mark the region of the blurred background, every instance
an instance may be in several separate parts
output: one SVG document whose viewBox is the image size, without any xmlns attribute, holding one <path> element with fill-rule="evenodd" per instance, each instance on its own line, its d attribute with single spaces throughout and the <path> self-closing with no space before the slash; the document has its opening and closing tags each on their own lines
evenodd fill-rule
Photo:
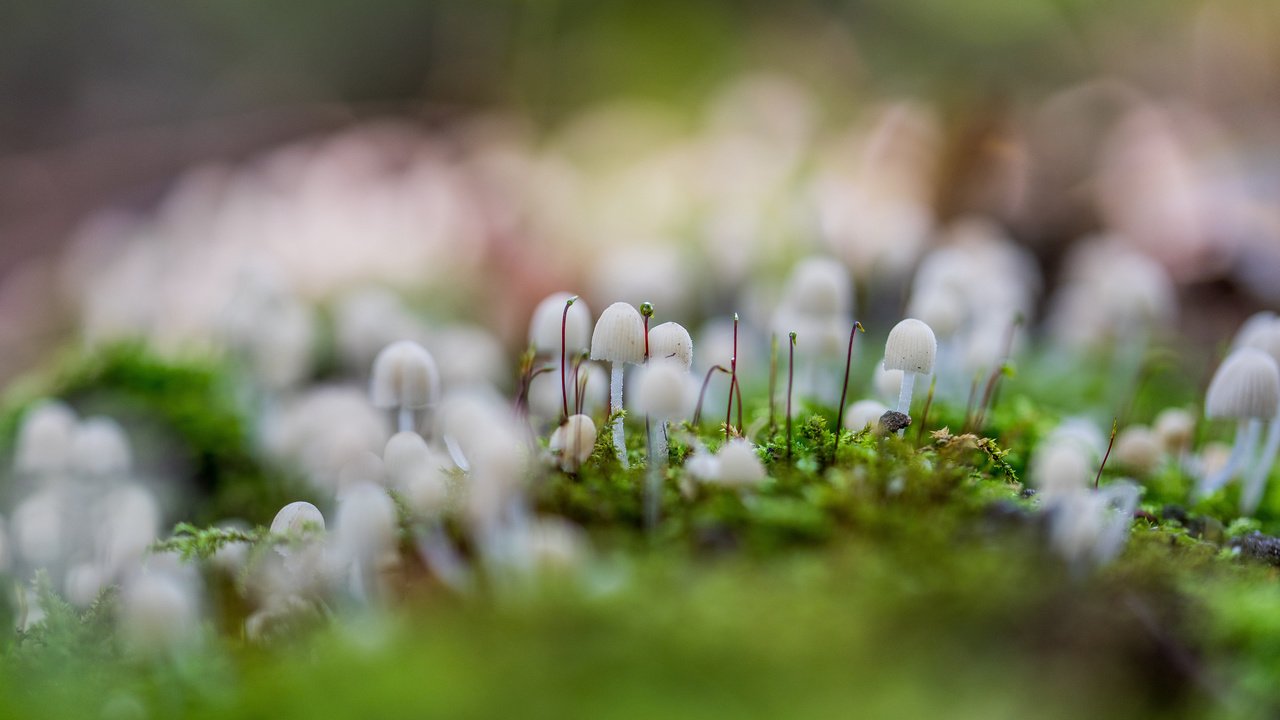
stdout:
<svg viewBox="0 0 1280 720">
<path fill-rule="evenodd" d="M 699 318 L 751 305 L 748 279 L 783 276 L 795 259 L 816 251 L 840 256 L 859 283 L 859 297 L 889 317 L 902 313 L 905 278 L 928 248 L 946 244 L 953 220 L 977 216 L 1033 253 L 1052 291 L 1075 240 L 1104 232 L 1160 264 L 1181 301 L 1174 332 L 1208 349 L 1228 336 L 1247 313 L 1280 304 L 1280 6 L 1271 0 L 1062 0 L 630 1 L 581 0 L 172 3 L 132 0 L 103 4 L 50 0 L 5 4 L 0 18 L 0 379 L 32 367 L 70 337 L 142 336 L 161 346 L 201 347 L 206 321 L 263 276 L 319 308 L 370 285 L 402 289 L 432 311 L 491 327 L 510 348 L 519 347 L 533 302 L 550 290 L 578 286 L 599 309 L 616 295 Z"/>
</svg>

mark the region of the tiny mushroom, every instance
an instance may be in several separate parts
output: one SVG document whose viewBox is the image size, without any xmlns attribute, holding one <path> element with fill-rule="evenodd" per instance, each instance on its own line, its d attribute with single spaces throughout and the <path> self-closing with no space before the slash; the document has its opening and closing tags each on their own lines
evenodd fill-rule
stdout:
<svg viewBox="0 0 1280 720">
<path fill-rule="evenodd" d="M 1215 473 L 1202 477 L 1197 490 L 1203 496 L 1219 490 L 1233 478 L 1252 455 L 1260 435 L 1262 423 L 1274 419 L 1280 404 L 1280 372 L 1274 359 L 1265 352 L 1251 348 L 1242 348 L 1232 352 L 1215 372 L 1206 395 L 1205 416 L 1210 419 L 1230 419 L 1238 421 L 1238 429 L 1231 456 L 1225 467 Z M 1247 502 L 1252 490 L 1246 487 L 1242 502 Z"/>
<path fill-rule="evenodd" d="M 415 342 L 406 340 L 392 343 L 382 350 L 374 360 L 370 384 L 371 403 L 380 410 L 398 410 L 398 431 L 409 431 L 417 428 L 413 412 L 426 408 L 439 398 L 441 390 L 440 374 L 433 356 L 424 348 Z"/>
<path fill-rule="evenodd" d="M 551 452 L 559 456 L 559 465 L 565 472 L 576 473 L 593 453 L 597 436 L 597 430 L 592 419 L 588 415 L 578 414 L 569 417 L 564 424 L 558 427 L 551 435 L 549 445 Z"/>
<path fill-rule="evenodd" d="M 640 364 L 644 361 L 645 341 L 645 325 L 640 313 L 632 306 L 624 302 L 617 302 L 606 308 L 597 321 L 592 335 L 590 357 L 594 360 L 609 361 L 611 365 L 610 388 L 611 412 L 622 410 L 624 367 L 626 363 Z M 614 419 L 612 431 L 617 458 L 624 468 L 628 467 L 623 418 L 620 416 Z"/>
<path fill-rule="evenodd" d="M 883 365 L 886 370 L 901 370 L 903 374 L 896 411 L 909 415 L 916 375 L 932 373 L 937 350 L 937 342 L 934 334 L 930 327 L 920 320 L 908 318 L 898 323 L 891 331 L 886 342 L 885 356 Z"/>
</svg>

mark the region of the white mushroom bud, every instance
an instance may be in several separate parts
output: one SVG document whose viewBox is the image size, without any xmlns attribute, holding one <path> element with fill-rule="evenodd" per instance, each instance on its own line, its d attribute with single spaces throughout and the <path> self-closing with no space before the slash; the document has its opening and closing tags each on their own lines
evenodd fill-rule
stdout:
<svg viewBox="0 0 1280 720">
<path fill-rule="evenodd" d="M 674 322 L 666 322 L 651 328 L 649 334 L 650 358 L 660 360 L 669 360 L 677 363 L 687 372 L 692 369 L 693 359 L 693 350 L 691 336 L 684 327 Z"/>
<path fill-rule="evenodd" d="M 844 426 L 855 432 L 861 431 L 870 425 L 875 425 L 888 409 L 886 405 L 874 399 L 866 399 L 854 403 L 845 411 Z"/>
<path fill-rule="evenodd" d="M 1208 419 L 1233 419 L 1239 423 L 1231 459 L 1219 473 L 1202 478 L 1198 491 L 1203 495 L 1216 491 L 1229 482 L 1247 460 L 1252 457 L 1264 421 L 1273 420 L 1280 405 L 1280 369 L 1273 358 L 1265 352 L 1252 348 L 1242 348 L 1231 353 L 1216 371 L 1206 395 L 1205 414 Z M 1247 487 L 1243 497 L 1249 496 L 1251 489 Z"/>
<path fill-rule="evenodd" d="M 1133 425 L 1120 432 L 1116 438 L 1114 450 L 1115 459 L 1120 466 L 1132 470 L 1137 476 L 1142 477 L 1149 475 L 1157 470 L 1163 457 L 1163 450 L 1159 436 L 1147 426 Z"/>
<path fill-rule="evenodd" d="M 813 257 L 801 261 L 792 269 L 781 304 L 791 313 L 819 317 L 844 316 L 852 311 L 853 285 L 848 272 L 843 264 L 833 259 L 824 257 Z"/>
<path fill-rule="evenodd" d="M 904 374 L 902 370 L 886 370 L 882 364 L 877 364 L 875 370 L 873 379 L 876 395 L 886 401 L 893 401 L 900 392 L 902 387 Z"/>
<path fill-rule="evenodd" d="M 557 292 L 543 299 L 535 309 L 529 327 L 529 342 L 538 353 L 557 355 L 561 352 L 562 320 L 564 335 L 564 348 L 571 357 L 588 349 L 592 338 L 592 315 L 584 299 L 577 298 L 565 314 L 565 304 L 575 296 L 566 292 Z"/>
<path fill-rule="evenodd" d="M 718 483 L 733 487 L 755 487 L 767 480 L 767 474 L 754 445 L 745 439 L 734 439 L 725 444 L 716 454 L 719 464 Z"/>
<path fill-rule="evenodd" d="M 173 649 L 195 634 L 198 629 L 198 614 L 196 600 L 192 591 L 177 578 L 161 572 L 138 572 L 125 582 L 121 592 L 120 611 L 120 628 L 125 641 L 135 651 L 148 654 L 157 654 Z"/>
<path fill-rule="evenodd" d="M 1030 478 L 1039 490 L 1040 496 L 1046 504 L 1051 504 L 1062 498 L 1087 489 L 1092 482 L 1094 475 L 1094 468 L 1090 457 L 1082 447 L 1072 443 L 1047 440 L 1037 447 L 1030 463 Z"/>
<path fill-rule="evenodd" d="M 433 453 L 423 438 L 415 432 L 401 432 L 392 436 L 388 441 L 383 452 L 382 461 L 386 475 L 393 486 L 398 486 L 422 466 L 431 462 Z"/>
<path fill-rule="evenodd" d="M 628 303 L 618 302 L 607 307 L 596 323 L 592 337 L 590 358 L 594 360 L 603 360 L 611 363 L 610 391 L 611 413 L 623 409 L 624 363 L 640 363 L 644 361 L 645 338 L 644 322 L 639 312 Z M 612 425 L 613 439 L 618 459 L 624 468 L 628 467 L 623 419 L 619 416 Z"/>
<path fill-rule="evenodd" d="M 549 445 L 550 451 L 559 457 L 559 465 L 566 472 L 575 473 L 593 453 L 597 435 L 595 424 L 589 416 L 579 414 L 570 416 L 563 425 L 559 426 L 551 435 Z"/>
<path fill-rule="evenodd" d="M 412 341 L 398 341 L 384 348 L 375 359 L 372 370 L 370 385 L 370 395 L 373 406 L 385 410 L 398 409 L 398 429 L 402 431 L 415 429 L 414 411 L 426 408 L 438 399 L 440 392 L 440 374 L 434 359 L 426 349 Z"/>
<path fill-rule="evenodd" d="M 887 340 L 883 365 L 886 370 L 902 370 L 903 378 L 898 398 L 897 412 L 910 415 L 911 400 L 917 375 L 932 373 L 937 351 L 937 342 L 933 331 L 922 321 L 909 318 L 900 322 L 891 330 Z M 899 436 L 903 435 L 900 429 Z"/>
<path fill-rule="evenodd" d="M 84 476 L 96 478 L 121 476 L 129 472 L 132 464 L 132 456 L 127 438 L 122 428 L 113 420 L 103 417 L 87 418 L 77 429 L 72 444 L 71 458 L 74 469 Z"/>
<path fill-rule="evenodd" d="M 395 505 L 383 487 L 374 483 L 366 482 L 353 486 L 339 498 L 335 519 L 335 539 L 347 557 L 365 564 L 394 546 L 397 523 L 397 517 Z"/>
<path fill-rule="evenodd" d="M 65 404 L 55 401 L 45 401 L 30 408 L 25 414 L 17 435 L 16 446 L 15 468 L 18 472 L 36 475 L 56 474 L 67 469 L 70 462 L 72 446 L 77 426 L 77 419 L 74 412 Z"/>
<path fill-rule="evenodd" d="M 679 418 L 686 414 L 697 391 L 694 380 L 681 363 L 656 360 L 641 369 L 634 383 L 634 390 L 631 394 L 633 405 L 637 411 L 661 422 Z"/>
<path fill-rule="evenodd" d="M 1157 415 L 1154 425 L 1155 432 L 1163 445 L 1166 452 L 1173 453 L 1181 453 L 1189 448 L 1193 438 L 1195 427 L 1195 417 L 1189 411 L 1179 408 L 1167 408 Z"/>
</svg>

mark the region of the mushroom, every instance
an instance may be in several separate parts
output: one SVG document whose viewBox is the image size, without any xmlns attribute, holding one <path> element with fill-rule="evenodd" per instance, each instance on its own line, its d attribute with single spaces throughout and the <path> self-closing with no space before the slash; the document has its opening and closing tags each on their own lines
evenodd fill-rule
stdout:
<svg viewBox="0 0 1280 720">
<path fill-rule="evenodd" d="M 593 452 L 597 436 L 597 430 L 593 421 L 588 415 L 577 414 L 569 417 L 564 424 L 556 428 L 550 437 L 549 450 L 559 456 L 559 465 L 565 472 L 576 473 Z"/>
<path fill-rule="evenodd" d="M 656 523 L 662 472 L 668 462 L 668 451 L 666 425 L 669 420 L 680 416 L 688 411 L 694 393 L 693 380 L 684 363 L 673 360 L 655 360 L 644 367 L 635 385 L 634 403 L 638 410 L 655 420 L 650 426 L 648 472 L 646 492 L 646 517 L 651 528 Z"/>
<path fill-rule="evenodd" d="M 644 361 L 645 337 L 644 322 L 639 312 L 632 306 L 624 302 L 617 302 L 606 308 L 597 321 L 592 335 L 590 356 L 592 360 L 608 361 L 611 365 L 610 390 L 610 410 L 614 413 L 623 408 L 624 364 L 629 363 L 638 364 Z M 628 468 L 623 417 L 619 416 L 613 420 L 613 440 L 617 456 L 623 468 Z"/>
<path fill-rule="evenodd" d="M 1271 419 L 1262 453 L 1246 479 L 1244 492 L 1241 498 L 1241 513 L 1250 516 L 1257 507 L 1278 451 L 1280 451 L 1280 414 Z M 1236 344 L 1238 348 L 1248 347 L 1263 351 L 1280 365 L 1280 321 L 1273 316 L 1268 317 L 1265 313 L 1257 313 L 1248 320 L 1237 335 Z"/>
<path fill-rule="evenodd" d="M 370 385 L 371 403 L 377 408 L 385 410 L 398 410 L 398 431 L 413 431 L 416 427 L 414 412 L 427 407 L 440 396 L 440 376 L 435 360 L 427 350 L 417 343 L 408 340 L 394 342 L 382 350 L 374 360 Z"/>
<path fill-rule="evenodd" d="M 71 446 L 71 462 L 74 469 L 85 477 L 96 478 L 119 477 L 129 472 L 132 465 L 131 453 L 128 440 L 122 428 L 113 420 L 103 417 L 92 417 L 82 422 L 76 431 Z"/>
<path fill-rule="evenodd" d="M 873 399 L 865 399 L 854 403 L 846 410 L 843 420 L 844 426 L 855 433 L 862 431 L 869 425 L 875 424 L 888 409 L 883 403 Z"/>
<path fill-rule="evenodd" d="M 669 360 L 677 362 L 687 372 L 691 371 L 693 360 L 693 350 L 691 336 L 684 327 L 674 322 L 666 322 L 652 328 L 649 332 L 650 357 L 659 360 Z"/>
<path fill-rule="evenodd" d="M 535 351 L 540 354 L 559 354 L 560 361 L 558 374 L 562 391 L 563 417 L 569 416 L 567 394 L 568 358 L 588 349 L 588 344 L 591 338 L 591 316 L 589 308 L 578 296 L 562 291 L 546 297 L 536 308 L 530 323 L 529 340 Z"/>
<path fill-rule="evenodd" d="M 897 408 L 898 412 L 909 415 L 912 396 L 917 375 L 922 374 L 930 374 L 933 370 L 937 349 L 937 341 L 931 328 L 922 321 L 909 318 L 898 323 L 891 331 L 886 342 L 885 354 L 883 365 L 886 370 L 901 370 L 903 375 Z"/>
<path fill-rule="evenodd" d="M 1242 348 L 1231 353 L 1215 372 L 1206 396 L 1205 414 L 1208 419 L 1234 419 L 1238 421 L 1238 429 L 1231 455 L 1225 467 L 1201 479 L 1197 491 L 1202 496 L 1217 491 L 1230 481 L 1252 455 L 1260 434 L 1262 423 L 1275 418 L 1280 402 L 1280 372 L 1274 359 L 1265 352 L 1252 348 Z M 1251 489 L 1247 487 L 1242 497 L 1242 504 L 1246 504 L 1251 495 Z"/>
</svg>

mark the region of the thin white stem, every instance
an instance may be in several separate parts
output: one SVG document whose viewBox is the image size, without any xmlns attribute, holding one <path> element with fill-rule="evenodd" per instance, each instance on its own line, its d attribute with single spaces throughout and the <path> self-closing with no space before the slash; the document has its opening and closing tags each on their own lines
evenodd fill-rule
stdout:
<svg viewBox="0 0 1280 720">
<path fill-rule="evenodd" d="M 1268 478 L 1277 454 L 1280 449 L 1280 415 L 1270 421 L 1267 436 L 1263 450 L 1257 462 L 1248 474 L 1241 498 L 1241 515 L 1252 515 L 1256 510 L 1264 494 Z"/>
<path fill-rule="evenodd" d="M 410 432 L 415 431 L 416 427 L 414 416 L 414 412 L 410 407 L 400 406 L 398 413 L 398 432 Z"/>
<path fill-rule="evenodd" d="M 611 364 L 610 393 L 611 402 L 610 408 L 612 414 L 622 409 L 624 368 L 622 363 L 615 362 Z M 617 458 L 624 469 L 629 468 L 625 440 L 625 432 L 623 419 L 620 415 L 614 420 L 612 431 Z"/>
<path fill-rule="evenodd" d="M 1239 422 L 1236 439 L 1226 464 L 1216 473 L 1201 480 L 1198 493 L 1202 498 L 1222 488 L 1237 474 L 1245 460 L 1252 454 L 1260 432 L 1260 421 L 1256 419 L 1246 419 Z"/>
<path fill-rule="evenodd" d="M 900 390 L 900 394 L 897 408 L 897 412 L 908 415 L 910 414 L 910 408 L 915 382 L 917 376 L 916 372 L 904 370 Z M 898 430 L 898 437 L 903 437 L 905 429 Z"/>
<path fill-rule="evenodd" d="M 660 418 L 650 425 L 648 442 L 650 450 L 645 496 L 645 515 L 646 527 L 651 530 L 656 527 L 659 515 L 662 479 L 663 474 L 668 462 L 668 449 L 665 418 Z"/>
</svg>

